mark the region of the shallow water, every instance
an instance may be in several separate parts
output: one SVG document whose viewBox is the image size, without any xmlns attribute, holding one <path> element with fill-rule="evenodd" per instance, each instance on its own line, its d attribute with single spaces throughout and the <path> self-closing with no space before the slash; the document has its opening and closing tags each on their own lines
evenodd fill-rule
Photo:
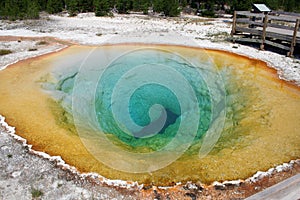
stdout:
<svg viewBox="0 0 300 200">
<path fill-rule="evenodd" d="M 141 183 L 152 183 L 162 185 L 168 185 L 175 182 L 192 180 L 207 183 L 217 180 L 245 179 L 255 173 L 299 157 L 300 153 L 300 92 L 299 88 L 278 79 L 276 73 L 262 62 L 224 52 L 174 46 L 155 46 L 120 45 L 95 48 L 74 46 L 58 53 L 20 62 L 0 72 L 0 113 L 6 117 L 9 124 L 16 127 L 17 133 L 28 140 L 34 149 L 47 152 L 52 155 L 60 155 L 69 164 L 74 166 L 83 172 L 96 172 L 108 178 L 114 179 L 135 180 Z M 220 131 L 215 144 L 212 142 L 217 138 L 205 136 Z M 150 68 L 155 69 L 160 66 L 158 75 L 151 71 L 144 72 Z M 132 91 L 129 89 L 137 83 L 144 85 Z M 136 123 L 135 127 L 127 121 L 128 115 Z M 159 125 L 160 119 L 166 117 L 167 123 Z M 159 122 L 153 127 L 146 126 L 153 121 Z M 166 108 L 165 116 L 163 109 L 155 104 L 159 104 Z M 128 110 L 122 110 L 122 105 L 127 105 Z M 134 66 L 140 66 L 138 72 Z M 207 151 L 200 150 L 205 146 Z M 177 155 L 178 150 L 184 153 Z M 149 82 L 142 82 L 149 78 Z"/>
</svg>

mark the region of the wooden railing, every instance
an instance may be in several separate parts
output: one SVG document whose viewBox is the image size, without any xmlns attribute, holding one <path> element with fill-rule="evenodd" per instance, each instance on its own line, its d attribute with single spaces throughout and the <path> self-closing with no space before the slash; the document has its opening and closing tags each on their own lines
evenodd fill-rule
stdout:
<svg viewBox="0 0 300 200">
<path fill-rule="evenodd" d="M 258 13 L 252 13 L 248 11 L 234 11 L 233 21 L 231 35 L 231 39 L 234 41 L 239 41 L 260 43 L 260 48 L 263 49 L 265 48 L 265 44 L 271 45 L 288 51 L 287 55 L 291 57 L 294 53 L 295 46 L 300 43 L 300 31 L 299 33 L 300 14 L 295 13 L 277 12 L 273 12 L 268 14 Z M 245 37 L 233 37 L 239 34 Z M 283 42 L 289 44 L 289 46 L 282 44 Z"/>
</svg>

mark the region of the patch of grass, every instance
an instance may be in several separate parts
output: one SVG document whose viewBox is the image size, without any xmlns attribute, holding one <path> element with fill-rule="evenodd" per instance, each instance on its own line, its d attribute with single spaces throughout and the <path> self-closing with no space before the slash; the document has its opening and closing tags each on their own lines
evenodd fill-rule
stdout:
<svg viewBox="0 0 300 200">
<path fill-rule="evenodd" d="M 228 37 L 229 35 L 229 33 L 225 32 L 220 32 L 216 33 L 209 33 L 205 35 L 208 37 Z"/>
<path fill-rule="evenodd" d="M 114 16 L 115 15 L 111 12 L 109 12 L 107 16 L 113 18 Z"/>
<path fill-rule="evenodd" d="M 29 51 L 37 51 L 37 48 L 31 48 L 29 49 L 27 50 Z"/>
<path fill-rule="evenodd" d="M 204 22 L 204 25 L 214 25 L 214 23 L 210 22 Z"/>
<path fill-rule="evenodd" d="M 12 51 L 8 49 L 0 49 L 0 56 L 5 55 L 12 53 Z"/>
<path fill-rule="evenodd" d="M 40 41 L 35 44 L 37 45 L 48 45 L 48 42 L 46 41 Z"/>
<path fill-rule="evenodd" d="M 32 188 L 31 192 L 32 196 L 32 198 L 37 198 L 42 196 L 43 194 L 43 192 L 37 189 L 33 188 Z"/>
</svg>

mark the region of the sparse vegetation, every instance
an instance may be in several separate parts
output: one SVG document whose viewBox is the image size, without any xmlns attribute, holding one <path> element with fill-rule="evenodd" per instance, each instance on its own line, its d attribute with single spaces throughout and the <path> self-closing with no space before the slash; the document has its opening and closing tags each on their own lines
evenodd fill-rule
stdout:
<svg viewBox="0 0 300 200">
<path fill-rule="evenodd" d="M 12 51 L 8 49 L 0 49 L 0 56 L 5 55 L 12 53 Z"/>
<path fill-rule="evenodd" d="M 161 13 L 162 16 L 178 16 L 181 10 L 190 10 L 189 13 L 193 12 L 202 16 L 214 17 L 216 11 L 231 12 L 234 10 L 247 10 L 251 9 L 251 3 L 261 3 L 261 1 L 255 0 L 214 0 L 210 1 L 204 0 L 128 0 L 113 0 L 115 1 L 107 0 L 49 0 L 45 1 L 39 0 L 0 0 L 0 19 L 8 19 L 12 20 L 23 19 L 34 19 L 39 18 L 39 12 L 46 11 L 51 14 L 66 11 L 72 16 L 74 16 L 78 13 L 87 12 L 95 12 L 95 16 L 111 16 L 112 12 L 116 12 L 126 14 L 131 11 L 138 12 L 142 12 L 147 15 L 149 8 L 157 13 Z M 292 0 L 266 0 L 262 2 L 275 11 L 279 9 L 286 11 L 293 12 L 300 12 L 300 1 Z"/>
<path fill-rule="evenodd" d="M 214 25 L 214 23 L 210 22 L 204 22 L 203 26 L 204 25 Z"/>
<path fill-rule="evenodd" d="M 166 16 L 174 17 L 179 15 L 180 13 L 179 5 L 179 1 L 169 0 L 155 0 L 153 4 L 153 8 L 155 12 L 161 12 Z"/>
<path fill-rule="evenodd" d="M 7 19 L 11 20 L 24 19 L 35 19 L 39 18 L 39 9 L 40 11 L 39 5 L 39 1 L 37 0 L 17 0 L 19 1 L 11 0 L 1 0 L 0 3 L 0 19 Z"/>
<path fill-rule="evenodd" d="M 40 41 L 35 44 L 37 45 L 48 45 L 48 42 L 46 41 Z"/>
<path fill-rule="evenodd" d="M 229 33 L 225 32 L 220 32 L 216 33 L 209 33 L 205 35 L 208 37 L 222 37 L 222 38 L 230 36 L 229 35 Z"/>
<path fill-rule="evenodd" d="M 32 196 L 32 198 L 37 198 L 42 196 L 43 194 L 43 192 L 42 191 L 38 189 L 32 188 L 31 192 Z"/>
<path fill-rule="evenodd" d="M 37 48 L 29 48 L 28 51 L 37 51 Z"/>
<path fill-rule="evenodd" d="M 95 8 L 95 15 L 98 16 L 107 16 L 110 12 L 110 8 L 109 1 L 107 0 L 94 0 Z"/>
</svg>

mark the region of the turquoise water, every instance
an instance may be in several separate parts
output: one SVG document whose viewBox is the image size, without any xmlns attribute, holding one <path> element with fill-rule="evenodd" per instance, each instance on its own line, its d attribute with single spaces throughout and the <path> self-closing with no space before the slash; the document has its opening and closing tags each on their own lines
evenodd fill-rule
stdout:
<svg viewBox="0 0 300 200">
<path fill-rule="evenodd" d="M 193 145 L 197 145 L 197 150 L 192 153 L 203 157 L 212 149 L 221 133 L 225 118 L 225 92 L 223 80 L 213 62 L 199 60 L 191 62 L 176 52 L 153 48 L 138 48 L 131 51 L 120 51 L 116 48 L 110 49 L 95 48 L 91 51 L 79 54 L 74 60 L 68 62 L 69 67 L 56 67 L 52 75 L 57 80 L 47 85 L 43 84 L 45 88 L 51 89 L 53 94 L 67 114 L 68 123 L 73 124 L 87 149 L 99 160 L 111 167 L 122 171 L 137 172 L 153 171 L 168 165 L 177 159 Z M 112 161 L 107 154 L 103 153 L 103 149 L 109 149 L 113 157 L 117 154 L 119 158 Z M 130 160 L 130 165 L 123 165 Z M 59 65 L 64 66 L 64 60 Z"/>
<path fill-rule="evenodd" d="M 195 140 L 199 140 L 209 128 L 211 116 L 211 99 L 209 91 L 205 81 L 201 75 L 201 71 L 180 57 L 164 51 L 149 49 L 131 52 L 121 57 L 111 63 L 102 75 L 97 87 L 95 107 L 99 124 L 105 133 L 110 133 L 115 135 L 124 143 L 133 147 L 140 146 L 149 148 L 152 150 L 156 150 L 160 149 L 171 141 L 178 130 L 183 117 L 188 118 L 188 113 L 195 111 L 191 108 L 183 111 L 183 113 L 176 95 L 165 83 L 169 83 L 178 88 L 181 93 L 185 93 L 182 83 L 173 76 L 168 74 L 168 71 L 164 71 L 164 66 L 167 66 L 174 70 L 184 77 L 195 93 L 200 114 L 197 118 L 199 122 L 197 134 L 195 136 Z M 133 72 L 131 76 L 127 78 L 122 86 L 130 89 L 134 88 L 133 94 L 127 94 L 128 90 L 123 88 L 116 96 L 116 101 L 124 99 L 124 106 L 126 97 L 130 95 L 128 108 L 129 112 L 129 116 L 121 112 L 114 113 L 120 116 L 114 116 L 112 106 L 115 102 L 112 98 L 113 91 L 120 80 L 127 72 Z M 162 70 L 157 74 L 165 80 L 162 84 L 156 76 L 155 81 L 148 83 L 142 83 L 144 79 L 139 73 L 137 66 L 144 66 L 150 69 L 147 77 L 152 76 L 151 69 L 155 65 Z M 140 127 L 136 129 L 128 127 L 131 123 L 121 119 L 128 116 L 131 120 Z M 185 104 L 190 104 L 189 94 L 185 94 L 186 96 L 182 100 Z M 148 113 L 154 105 L 160 105 L 161 108 L 152 109 L 152 116 Z M 166 119 L 162 120 L 164 113 Z M 161 126 L 160 121 L 165 121 Z M 182 132 L 188 133 L 189 129 Z M 136 85 L 137 82 L 142 85 Z M 126 131 L 122 130 L 124 126 Z"/>
<path fill-rule="evenodd" d="M 170 46 L 113 45 L 100 47 L 71 47 L 60 53 L 20 63 L 1 72 L 1 90 L 3 94 L 0 105 L 1 111 L 11 125 L 17 127 L 18 133 L 28 141 L 37 150 L 60 156 L 69 164 L 76 167 L 80 172 L 96 172 L 110 179 L 132 180 L 145 184 L 172 185 L 177 182 L 198 181 L 205 183 L 228 180 L 244 179 L 252 175 L 257 171 L 263 171 L 282 163 L 299 157 L 299 116 L 300 96 L 299 89 L 278 79 L 276 72 L 267 67 L 265 63 L 228 53 L 184 47 Z"/>
</svg>

